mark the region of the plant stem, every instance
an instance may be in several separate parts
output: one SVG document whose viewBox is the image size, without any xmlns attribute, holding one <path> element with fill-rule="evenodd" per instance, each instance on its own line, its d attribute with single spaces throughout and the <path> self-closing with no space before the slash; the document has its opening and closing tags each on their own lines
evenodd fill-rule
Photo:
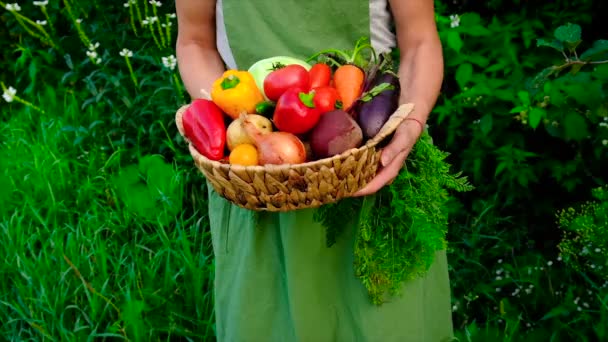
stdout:
<svg viewBox="0 0 608 342">
<path fill-rule="evenodd" d="M 136 37 L 137 35 L 138 37 L 137 29 L 135 23 L 135 17 L 133 9 L 133 5 L 135 5 L 129 0 L 129 11 L 130 23 Z"/>
<path fill-rule="evenodd" d="M 129 57 L 125 55 L 125 60 L 130 73 L 131 78 L 136 88 L 139 89 L 139 87 L 137 79 L 135 74 L 132 68 Z"/>
<path fill-rule="evenodd" d="M 166 45 L 165 40 L 164 33 L 161 26 L 160 20 L 158 17 L 157 7 L 156 5 L 152 5 L 153 14 L 155 18 L 157 18 L 156 22 L 157 26 L 156 24 L 158 30 L 161 42 L 163 49 Z"/>
</svg>

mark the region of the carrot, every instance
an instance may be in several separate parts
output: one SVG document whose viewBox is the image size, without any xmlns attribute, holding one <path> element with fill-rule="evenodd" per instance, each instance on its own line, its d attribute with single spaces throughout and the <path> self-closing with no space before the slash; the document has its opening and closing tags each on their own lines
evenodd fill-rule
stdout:
<svg viewBox="0 0 608 342">
<path fill-rule="evenodd" d="M 342 109 L 348 112 L 353 104 L 358 100 L 362 93 L 365 80 L 365 72 L 359 67 L 352 64 L 346 64 L 338 67 L 335 72 L 333 80 L 336 89 L 342 101 Z"/>
<path fill-rule="evenodd" d="M 336 70 L 331 81 L 341 97 L 343 110 L 349 111 L 361 97 L 367 76 L 363 66 L 360 53 L 365 49 L 370 49 L 374 62 L 377 63 L 377 57 L 368 37 L 362 37 L 355 44 L 354 51 L 347 51 L 336 49 L 328 49 L 318 52 L 306 60 L 311 61 L 316 59 L 335 66 Z M 340 62 L 330 55 L 337 56 Z"/>
</svg>

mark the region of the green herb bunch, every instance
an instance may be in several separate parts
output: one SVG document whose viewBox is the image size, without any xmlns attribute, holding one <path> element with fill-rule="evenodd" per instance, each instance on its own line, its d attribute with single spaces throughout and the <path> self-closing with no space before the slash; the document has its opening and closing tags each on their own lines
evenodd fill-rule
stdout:
<svg viewBox="0 0 608 342">
<path fill-rule="evenodd" d="M 350 198 L 337 203 L 320 207 L 316 219 L 327 228 L 327 245 L 333 244 L 341 233 L 345 222 L 349 222 L 353 212 L 359 212 L 358 227 L 356 234 L 354 262 L 355 273 L 367 289 L 373 303 L 378 304 L 385 302 L 388 295 L 397 295 L 403 282 L 423 276 L 433 263 L 436 252 L 446 248 L 446 238 L 448 219 L 446 203 L 449 199 L 449 190 L 464 192 L 473 189 L 466 177 L 450 172 L 450 165 L 444 160 L 449 154 L 440 150 L 433 144 L 429 135 L 425 133 L 411 151 L 404 168 L 391 185 L 384 188 L 374 195 L 361 198 Z"/>
<path fill-rule="evenodd" d="M 599 278 L 599 280 L 608 281 L 608 263 L 606 257 L 608 250 L 608 236 L 605 234 L 608 229 L 608 186 L 596 188 L 591 192 L 596 200 L 584 203 L 577 208 L 571 207 L 560 211 L 557 216 L 559 225 L 564 232 L 564 237 L 559 245 L 564 261 L 578 271 L 585 272 Z"/>
</svg>

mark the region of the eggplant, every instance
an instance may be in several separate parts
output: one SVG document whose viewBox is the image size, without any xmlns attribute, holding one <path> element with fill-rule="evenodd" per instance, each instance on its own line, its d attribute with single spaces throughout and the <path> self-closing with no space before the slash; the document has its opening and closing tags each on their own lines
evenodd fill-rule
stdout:
<svg viewBox="0 0 608 342">
<path fill-rule="evenodd" d="M 365 138 L 368 139 L 377 135 L 379 131 L 398 107 L 398 102 L 401 88 L 398 76 L 388 70 L 387 72 L 378 72 L 369 86 L 370 92 L 376 87 L 384 83 L 393 86 L 383 90 L 370 99 L 359 104 L 355 117 L 363 132 Z"/>
</svg>

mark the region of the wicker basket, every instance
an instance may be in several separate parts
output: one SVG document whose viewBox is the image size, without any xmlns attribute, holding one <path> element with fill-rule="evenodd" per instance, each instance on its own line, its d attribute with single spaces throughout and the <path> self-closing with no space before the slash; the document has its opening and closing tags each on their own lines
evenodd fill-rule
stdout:
<svg viewBox="0 0 608 342">
<path fill-rule="evenodd" d="M 332 157 L 294 165 L 280 165 L 248 166 L 234 165 L 210 160 L 201 154 L 189 142 L 189 150 L 197 167 L 221 196 L 241 207 L 257 211 L 286 211 L 316 207 L 335 202 L 351 195 L 363 187 L 376 175 L 380 156 L 379 144 L 389 137 L 399 125 L 413 110 L 413 104 L 402 104 L 391 116 L 377 135 L 362 146 Z M 176 115 L 176 124 L 181 135 L 188 141 L 184 135 L 182 116 L 188 105 L 178 108 Z"/>
</svg>

